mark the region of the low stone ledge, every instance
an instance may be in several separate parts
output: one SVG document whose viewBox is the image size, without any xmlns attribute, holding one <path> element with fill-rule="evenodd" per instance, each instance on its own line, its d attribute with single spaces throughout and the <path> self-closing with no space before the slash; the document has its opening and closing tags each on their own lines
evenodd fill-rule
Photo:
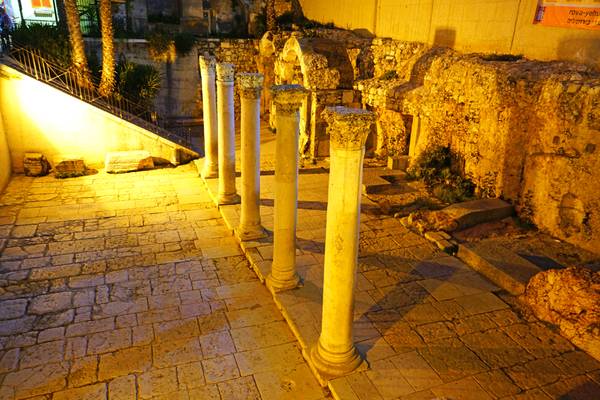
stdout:
<svg viewBox="0 0 600 400">
<path fill-rule="evenodd" d="M 137 151 L 132 151 L 110 152 L 106 154 L 105 163 L 105 170 L 109 173 L 120 173 L 127 172 L 150 169 L 154 169 L 154 163 L 151 155 L 148 151 L 141 150 Z"/>
</svg>

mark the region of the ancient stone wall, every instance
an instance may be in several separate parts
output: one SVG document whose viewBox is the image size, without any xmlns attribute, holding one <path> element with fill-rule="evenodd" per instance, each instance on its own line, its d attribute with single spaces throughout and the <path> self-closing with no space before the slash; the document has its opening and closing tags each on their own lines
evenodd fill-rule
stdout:
<svg viewBox="0 0 600 400">
<path fill-rule="evenodd" d="M 150 59 L 146 40 L 115 40 L 115 53 L 118 59 L 123 57 L 129 61 L 141 64 L 152 65 L 160 71 L 162 76 L 161 89 L 155 101 L 155 106 L 160 116 L 172 119 L 194 119 L 202 117 L 201 84 L 198 63 L 198 54 L 208 53 L 215 56 L 219 62 L 229 62 L 234 64 L 238 72 L 257 72 L 258 41 L 253 39 L 200 39 L 190 53 L 184 56 L 178 55 L 171 65 L 156 62 Z M 98 58 L 101 58 L 100 40 L 86 39 L 86 48 L 96 52 Z M 239 100 L 236 95 L 236 110 L 239 110 Z"/>
</svg>

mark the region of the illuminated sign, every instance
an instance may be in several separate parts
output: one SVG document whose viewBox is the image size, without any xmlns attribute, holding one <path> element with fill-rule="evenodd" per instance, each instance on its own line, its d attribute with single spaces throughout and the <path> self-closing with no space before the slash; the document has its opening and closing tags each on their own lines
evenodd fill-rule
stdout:
<svg viewBox="0 0 600 400">
<path fill-rule="evenodd" d="M 563 27 L 582 29 L 600 30 L 600 0 L 568 0 L 554 1 L 538 0 L 538 6 L 533 24 L 538 24 L 550 26 Z"/>
</svg>

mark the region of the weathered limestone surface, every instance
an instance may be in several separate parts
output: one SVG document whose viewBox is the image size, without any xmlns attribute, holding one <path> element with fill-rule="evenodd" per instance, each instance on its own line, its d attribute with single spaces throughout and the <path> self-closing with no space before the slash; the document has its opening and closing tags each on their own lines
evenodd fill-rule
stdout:
<svg viewBox="0 0 600 400">
<path fill-rule="evenodd" d="M 0 398 L 10 400 L 32 399 L 115 400 L 208 399 L 275 399 L 280 398 L 321 400 L 326 397 L 301 355 L 294 337 L 274 303 L 271 295 L 250 269 L 191 164 L 175 168 L 141 171 L 135 174 L 97 174 L 61 181 L 51 176 L 36 178 L 15 175 L 0 199 Z"/>
<path fill-rule="evenodd" d="M 154 168 L 154 163 L 151 154 L 147 151 L 140 150 L 138 151 L 110 152 L 106 154 L 105 167 L 106 172 L 113 173 L 129 172 Z"/>
<path fill-rule="evenodd" d="M 50 169 L 50 165 L 46 159 L 42 154 L 38 153 L 25 153 L 23 161 L 23 167 L 25 175 L 30 176 L 42 176 L 47 174 Z"/>
<path fill-rule="evenodd" d="M 54 170 L 57 177 L 69 177 L 80 176 L 85 175 L 86 167 L 83 159 L 76 155 L 59 155 L 54 158 Z"/>
<path fill-rule="evenodd" d="M 561 270 L 551 270 L 539 273 L 531 279 L 527 286 L 524 298 L 531 307 L 538 318 L 556 325 L 560 328 L 561 333 L 575 344 L 600 361 L 600 272 L 594 272 L 589 269 L 572 267 Z"/>
</svg>

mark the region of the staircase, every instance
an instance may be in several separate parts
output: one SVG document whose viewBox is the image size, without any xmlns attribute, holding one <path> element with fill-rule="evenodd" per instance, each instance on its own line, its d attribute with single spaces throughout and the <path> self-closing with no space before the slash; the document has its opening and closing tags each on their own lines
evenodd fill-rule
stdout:
<svg viewBox="0 0 600 400">
<path fill-rule="evenodd" d="M 193 158 L 197 158 L 198 154 L 193 149 L 190 135 L 181 136 L 171 132 L 165 128 L 164 121 L 153 111 L 144 106 L 127 99 L 117 93 L 107 97 L 99 94 L 96 84 L 92 88 L 79 85 L 79 80 L 76 72 L 65 68 L 49 60 L 42 55 L 39 50 L 31 49 L 13 44 L 9 57 L 1 60 L 6 64 L 27 75 L 91 105 L 131 123 L 189 150 L 181 162 L 186 162 Z"/>
</svg>

